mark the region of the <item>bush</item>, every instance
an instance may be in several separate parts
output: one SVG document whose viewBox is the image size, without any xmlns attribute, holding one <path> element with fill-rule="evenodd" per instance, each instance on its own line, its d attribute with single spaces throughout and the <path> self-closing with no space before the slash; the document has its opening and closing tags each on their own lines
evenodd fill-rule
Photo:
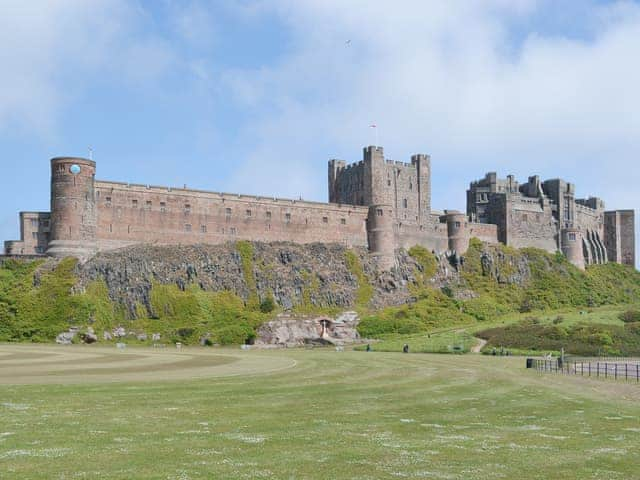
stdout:
<svg viewBox="0 0 640 480">
<path fill-rule="evenodd" d="M 438 264 L 435 255 L 422 246 L 417 245 L 412 247 L 408 250 L 408 254 L 420 265 L 421 271 L 425 279 L 430 279 L 436 275 Z"/>
<path fill-rule="evenodd" d="M 274 301 L 272 297 L 266 297 L 260 304 L 260 311 L 263 313 L 270 313 L 274 311 L 276 307 Z"/>
<path fill-rule="evenodd" d="M 623 312 L 617 317 L 621 320 L 626 323 L 631 323 L 640 322 L 640 311 L 636 310 L 629 310 L 624 312 Z"/>
<path fill-rule="evenodd" d="M 374 289 L 365 273 L 359 256 L 353 250 L 346 250 L 344 254 L 345 264 L 350 273 L 355 277 L 358 285 L 356 293 L 355 306 L 363 309 L 367 307 L 372 298 L 374 293 Z"/>
<path fill-rule="evenodd" d="M 635 356 L 640 354 L 640 323 L 627 323 L 625 327 L 606 324 L 582 323 L 566 326 L 536 323 L 526 320 L 516 324 L 485 330 L 476 334 L 481 338 L 487 339 L 489 347 L 500 347 L 544 351 L 558 351 L 563 348 L 568 353 L 593 356 L 600 355 L 618 355 Z"/>
</svg>

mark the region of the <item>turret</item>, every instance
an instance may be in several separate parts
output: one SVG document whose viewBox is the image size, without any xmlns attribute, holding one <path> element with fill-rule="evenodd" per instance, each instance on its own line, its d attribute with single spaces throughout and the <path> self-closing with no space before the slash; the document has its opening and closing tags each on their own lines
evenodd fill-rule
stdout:
<svg viewBox="0 0 640 480">
<path fill-rule="evenodd" d="M 585 270 L 585 262 L 583 248 L 582 232 L 576 228 L 565 228 L 561 230 L 561 244 L 562 252 L 569 261 L 571 263 L 581 270 Z"/>
<path fill-rule="evenodd" d="M 96 165 L 93 161 L 81 158 L 65 157 L 58 157 L 51 160 L 51 216 L 50 239 L 46 253 L 51 256 L 58 257 L 74 256 L 84 260 L 96 252 L 96 226 L 97 222 L 94 183 Z"/>
<path fill-rule="evenodd" d="M 467 227 L 467 219 L 466 215 L 458 211 L 454 211 L 446 210 L 445 213 L 447 226 L 448 240 L 448 249 L 462 256 L 467 251 L 469 244 L 469 237 Z"/>
<path fill-rule="evenodd" d="M 391 205 L 370 205 L 367 220 L 367 229 L 369 249 L 372 254 L 377 258 L 379 269 L 384 271 L 389 270 L 395 265 L 395 244 L 393 228 L 393 210 Z"/>
</svg>

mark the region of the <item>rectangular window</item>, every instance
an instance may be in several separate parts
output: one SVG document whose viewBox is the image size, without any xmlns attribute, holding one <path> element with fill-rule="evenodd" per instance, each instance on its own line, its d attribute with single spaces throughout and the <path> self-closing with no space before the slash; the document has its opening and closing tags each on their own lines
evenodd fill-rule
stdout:
<svg viewBox="0 0 640 480">
<path fill-rule="evenodd" d="M 137 199 L 133 199 L 132 202 L 132 208 L 138 208 L 138 201 Z"/>
<path fill-rule="evenodd" d="M 576 234 L 574 233 L 569 233 L 568 236 L 569 241 L 575 242 L 576 240 Z"/>
<path fill-rule="evenodd" d="M 291 220 L 291 215 L 290 213 L 286 213 L 285 216 L 285 220 L 288 224 Z"/>
<path fill-rule="evenodd" d="M 112 198 L 108 196 L 106 197 L 105 198 L 105 204 L 107 207 L 111 207 L 112 205 Z"/>
<path fill-rule="evenodd" d="M 407 199 L 403 199 L 403 208 L 406 208 L 404 209 L 408 208 L 408 203 Z"/>
<path fill-rule="evenodd" d="M 203 234 L 207 233 L 207 226 L 205 225 L 201 225 L 201 233 L 203 233 Z"/>
<path fill-rule="evenodd" d="M 267 219 L 271 219 L 272 217 L 272 213 L 269 211 L 266 212 L 266 217 Z"/>
<path fill-rule="evenodd" d="M 42 223 L 43 228 L 49 228 L 50 226 L 50 221 L 48 220 L 44 220 Z"/>
<path fill-rule="evenodd" d="M 185 224 L 185 231 L 187 232 L 191 232 L 192 230 L 192 225 L 190 224 Z"/>
<path fill-rule="evenodd" d="M 38 220 L 36 219 L 31 219 L 30 222 L 32 228 L 37 228 L 38 226 Z"/>
<path fill-rule="evenodd" d="M 184 207 L 184 213 L 187 214 L 191 213 L 191 205 L 189 204 L 185 204 Z"/>
<path fill-rule="evenodd" d="M 231 235 L 235 235 L 236 233 L 236 228 L 234 227 L 230 227 L 230 233 Z"/>
<path fill-rule="evenodd" d="M 165 211 L 166 213 L 166 202 L 160 202 L 160 211 L 164 213 Z"/>
<path fill-rule="evenodd" d="M 527 214 L 523 214 L 522 216 L 522 220 L 523 222 L 527 222 L 528 220 L 528 216 Z"/>
<path fill-rule="evenodd" d="M 341 218 L 340 222 L 341 222 L 342 225 L 346 225 L 346 220 L 345 218 Z"/>
<path fill-rule="evenodd" d="M 146 201 L 146 208 L 147 210 L 151 210 L 152 208 L 152 201 Z"/>
<path fill-rule="evenodd" d="M 246 217 L 251 217 L 252 215 L 252 211 L 250 210 L 246 210 Z"/>
<path fill-rule="evenodd" d="M 459 222 L 455 222 L 455 228 L 459 228 L 461 227 L 461 223 Z"/>
<path fill-rule="evenodd" d="M 111 223 L 109 226 L 109 232 L 112 233 L 113 231 L 113 226 Z"/>
<path fill-rule="evenodd" d="M 33 239 L 37 239 L 38 237 L 38 233 L 36 232 L 32 232 L 32 237 Z"/>
<path fill-rule="evenodd" d="M 226 208 L 225 211 L 226 216 L 231 216 L 232 212 L 232 209 L 230 208 Z"/>
<path fill-rule="evenodd" d="M 323 223 L 326 224 L 328 223 L 328 217 L 323 217 L 322 220 Z"/>
<path fill-rule="evenodd" d="M 383 210 L 381 209 L 376 209 L 376 215 L 379 216 L 383 216 Z"/>
</svg>

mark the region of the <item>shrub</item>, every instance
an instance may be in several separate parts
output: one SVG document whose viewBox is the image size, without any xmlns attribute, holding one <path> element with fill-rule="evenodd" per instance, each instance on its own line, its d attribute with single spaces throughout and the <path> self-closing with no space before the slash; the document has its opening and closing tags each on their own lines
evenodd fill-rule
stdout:
<svg viewBox="0 0 640 480">
<path fill-rule="evenodd" d="M 408 250 L 408 254 L 420 265 L 422 274 L 426 280 L 436 276 L 438 264 L 435 255 L 422 246 L 417 245 L 412 247 Z"/>
<path fill-rule="evenodd" d="M 557 351 L 564 348 L 566 352 L 579 355 L 620 355 L 635 356 L 640 354 L 640 328 L 633 328 L 639 323 L 629 323 L 624 327 L 606 324 L 582 323 L 566 326 L 535 323 L 526 320 L 516 324 L 485 330 L 476 335 L 486 339 L 489 347 L 501 347 L 543 351 Z"/>
<path fill-rule="evenodd" d="M 640 311 L 636 310 L 628 310 L 622 313 L 617 317 L 621 320 L 626 323 L 629 323 L 640 322 Z"/>
<path fill-rule="evenodd" d="M 260 311 L 263 313 L 270 313 L 274 311 L 276 306 L 274 301 L 272 297 L 268 296 L 270 297 L 265 298 L 260 304 Z"/>
<path fill-rule="evenodd" d="M 350 273 L 356 278 L 358 286 L 356 293 L 356 306 L 362 308 L 366 308 L 372 298 L 374 293 L 374 289 L 365 273 L 359 256 L 353 250 L 346 250 L 344 254 L 345 258 L 345 263 Z"/>
</svg>

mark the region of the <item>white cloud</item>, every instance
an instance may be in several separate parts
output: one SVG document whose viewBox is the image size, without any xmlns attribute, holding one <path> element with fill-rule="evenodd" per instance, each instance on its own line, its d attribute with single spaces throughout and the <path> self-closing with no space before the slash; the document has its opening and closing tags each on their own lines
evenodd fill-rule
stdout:
<svg viewBox="0 0 640 480">
<path fill-rule="evenodd" d="M 319 171 L 311 164 L 323 161 L 331 152 L 321 150 L 330 144 L 351 161 L 359 160 L 361 144 L 373 142 L 365 126 L 376 120 L 386 152 L 398 160 L 418 151 L 431 152 L 436 172 L 448 177 L 433 177 L 436 207 L 464 207 L 464 191 L 469 181 L 489 170 L 512 171 L 522 177 L 538 172 L 544 177 L 562 176 L 576 183 L 580 194 L 602 196 L 612 208 L 638 208 L 637 181 L 640 176 L 640 115 L 640 64 L 636 60 L 640 36 L 640 6 L 626 1 L 607 6 L 586 5 L 579 17 L 585 36 L 550 34 L 543 29 L 512 32 L 511 25 L 522 25 L 542 7 L 536 2 L 487 1 L 389 2 L 322 0 L 301 2 L 281 0 L 275 8 L 294 36 L 292 53 L 272 68 L 229 72 L 227 80 L 240 104 L 255 113 L 255 121 L 246 126 L 246 137 L 255 139 L 255 148 L 233 183 L 238 190 L 282 190 L 283 172 Z M 296 189 L 325 199 L 322 179 L 296 174 Z"/>
<path fill-rule="evenodd" d="M 55 133 L 55 123 L 61 109 L 83 91 L 93 79 L 106 77 L 135 85 L 150 84 L 151 80 L 163 74 L 176 59 L 169 45 L 158 38 L 140 31 L 139 24 L 145 20 L 146 12 L 123 0 L 41 0 L 36 2 L 19 0 L 4 0 L 0 5 L 0 63 L 2 67 L 0 78 L 0 130 L 19 127 L 33 134 L 47 136 Z"/>
</svg>

